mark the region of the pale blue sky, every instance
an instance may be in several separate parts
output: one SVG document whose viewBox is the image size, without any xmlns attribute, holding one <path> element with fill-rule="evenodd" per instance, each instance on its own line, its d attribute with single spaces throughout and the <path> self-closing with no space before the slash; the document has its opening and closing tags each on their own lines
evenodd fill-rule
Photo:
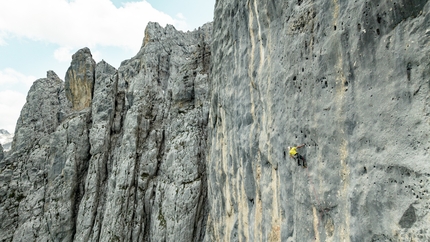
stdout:
<svg viewBox="0 0 430 242">
<path fill-rule="evenodd" d="M 65 73 L 70 64 L 72 54 L 81 48 L 88 47 L 92 50 L 93 58 L 98 62 L 103 59 L 115 67 L 119 67 L 121 61 L 128 59 L 135 55 L 140 47 L 144 34 L 144 30 L 148 21 L 159 22 L 163 27 L 168 23 L 183 31 L 192 30 L 212 20 L 215 0 L 102 0 L 15 0 L 11 1 L 0 1 L 0 129 L 6 129 L 13 134 L 16 122 L 28 91 L 33 81 L 39 78 L 44 78 L 48 70 L 54 70 L 60 78 L 64 80 Z"/>
</svg>

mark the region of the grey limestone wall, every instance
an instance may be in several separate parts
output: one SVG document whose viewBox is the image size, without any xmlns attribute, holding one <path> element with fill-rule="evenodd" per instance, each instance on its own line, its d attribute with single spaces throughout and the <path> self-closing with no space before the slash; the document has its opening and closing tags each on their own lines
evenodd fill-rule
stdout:
<svg viewBox="0 0 430 242">
<path fill-rule="evenodd" d="M 209 130 L 208 179 L 210 211 L 206 236 L 208 241 L 425 241 L 430 239 L 429 220 L 430 156 L 429 120 L 430 56 L 430 3 L 426 1 L 309 1 L 224 0 L 216 2 L 212 50 L 213 62 Z M 288 156 L 287 146 L 303 144 L 307 145 L 299 151 L 307 160 L 308 168 L 304 169 Z"/>
<path fill-rule="evenodd" d="M 192 32 L 183 33 L 168 25 L 165 29 L 155 23 L 150 23 L 146 29 L 145 38 L 139 53 L 133 58 L 123 61 L 118 70 L 103 61 L 95 63 L 88 48 L 80 49 L 73 57 L 64 83 L 52 72 L 48 72 L 48 77 L 35 82 L 30 91 L 18 122 L 12 149 L 0 163 L 0 241 L 201 241 L 204 235 L 207 213 L 207 187 L 205 163 L 206 151 L 206 130 L 209 110 L 208 97 L 210 62 L 210 48 L 212 25 L 208 24 Z"/>
</svg>

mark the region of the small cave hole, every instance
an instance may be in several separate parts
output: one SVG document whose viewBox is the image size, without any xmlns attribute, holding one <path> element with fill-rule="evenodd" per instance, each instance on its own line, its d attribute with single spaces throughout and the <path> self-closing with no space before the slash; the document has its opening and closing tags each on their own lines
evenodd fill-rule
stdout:
<svg viewBox="0 0 430 242">
<path fill-rule="evenodd" d="M 336 31 L 337 27 L 338 26 L 334 25 L 334 31 Z"/>
</svg>

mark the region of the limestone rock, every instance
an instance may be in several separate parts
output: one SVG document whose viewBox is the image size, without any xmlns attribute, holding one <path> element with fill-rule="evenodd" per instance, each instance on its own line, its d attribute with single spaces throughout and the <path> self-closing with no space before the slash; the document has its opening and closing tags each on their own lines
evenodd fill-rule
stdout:
<svg viewBox="0 0 430 242">
<path fill-rule="evenodd" d="M 403 1 L 253 1 L 226 0 L 216 2 L 212 50 L 213 55 L 208 166 L 208 197 L 210 212 L 206 236 L 207 241 L 430 241 L 429 219 L 430 159 L 429 118 L 430 114 L 429 57 L 430 2 L 425 0 Z M 308 169 L 304 169 L 288 157 L 287 146 L 303 144 L 307 146 L 300 151 L 307 159 Z"/>
<path fill-rule="evenodd" d="M 112 127 L 115 114 L 115 103 L 117 95 L 117 70 L 103 61 L 98 63 L 95 70 L 96 78 L 94 89 L 94 95 L 92 103 L 92 110 L 91 114 L 92 120 L 92 125 L 89 130 L 89 136 L 90 158 L 88 163 L 86 180 L 82 181 L 85 189 L 82 192 L 83 198 L 78 210 L 76 221 L 76 232 L 75 241 L 98 241 L 98 237 L 100 233 L 101 222 L 103 219 L 103 205 L 105 201 L 106 180 L 108 179 L 107 163 L 112 153 L 110 144 Z"/>
<path fill-rule="evenodd" d="M 204 237 L 206 198 L 205 157 L 206 146 L 205 137 L 208 112 L 208 74 L 210 63 L 210 55 L 211 25 L 206 25 L 194 32 L 185 33 L 175 30 L 172 25 L 164 28 L 155 23 L 150 23 L 145 32 L 147 41 L 138 54 L 130 60 L 124 61 L 118 70 L 117 81 L 117 106 L 111 124 L 113 130 L 118 132 L 111 137 L 110 146 L 113 153 L 106 162 L 108 167 L 108 177 L 104 195 L 104 211 L 102 211 L 103 223 L 96 226 L 100 228 L 99 234 L 101 242 L 115 239 L 133 241 L 199 241 Z"/>
<path fill-rule="evenodd" d="M 0 163 L 1 172 L 0 176 L 0 240 L 15 241 L 201 241 L 204 236 L 207 214 L 207 188 L 205 168 L 207 127 L 209 107 L 208 95 L 210 62 L 210 48 L 212 25 L 208 24 L 196 31 L 185 33 L 175 30 L 172 25 L 165 28 L 151 22 L 146 29 L 147 41 L 135 57 L 123 62 L 118 70 L 103 61 L 94 66 L 89 50 L 85 48 L 76 53 L 66 76 L 65 86 L 53 73 L 49 73 L 48 78 L 36 81 L 29 94 L 28 102 L 22 112 L 12 155 Z M 46 88 L 46 93 L 38 93 L 41 87 Z M 49 129 L 42 130 L 49 120 Z M 38 95 L 44 99 L 34 101 Z M 62 101 L 55 103 L 51 98 Z"/>
<path fill-rule="evenodd" d="M 68 114 L 70 109 L 69 103 L 65 100 L 64 91 L 64 83 L 53 71 L 47 71 L 47 78 L 36 80 L 30 89 L 27 98 L 27 100 L 18 119 L 12 146 L 12 149 L 19 150 L 28 149 L 35 145 L 40 137 L 53 132 L 57 126 L 61 123 Z"/>
<path fill-rule="evenodd" d="M 12 149 L 4 159 L 0 161 L 0 241 L 36 240 L 34 236 L 39 237 L 40 241 L 48 241 L 46 222 L 43 217 L 44 213 L 46 192 L 47 176 L 49 169 L 47 162 L 50 146 L 50 136 L 65 119 L 69 115 L 71 107 L 66 98 L 63 83 L 54 72 L 48 71 L 47 78 L 36 80 L 31 87 L 27 97 L 27 101 L 22 110 L 17 123 Z"/>
<path fill-rule="evenodd" d="M 73 109 L 78 111 L 91 106 L 92 95 L 94 84 L 95 78 L 94 73 L 96 64 L 92 57 L 90 50 L 87 48 L 83 48 L 75 53 L 72 57 L 72 61 L 70 66 L 66 73 L 65 79 L 65 83 L 66 95 L 69 101 L 72 103 Z"/>
</svg>

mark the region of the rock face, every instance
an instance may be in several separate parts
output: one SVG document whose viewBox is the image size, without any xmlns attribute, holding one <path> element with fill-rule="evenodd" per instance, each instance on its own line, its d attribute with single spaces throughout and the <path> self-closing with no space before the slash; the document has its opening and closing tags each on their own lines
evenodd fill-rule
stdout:
<svg viewBox="0 0 430 242">
<path fill-rule="evenodd" d="M 87 47 L 74 54 L 64 84 L 53 71 L 33 84 L 17 125 L 11 151 L 2 156 L 0 145 L 0 241 L 358 241 L 430 241 L 430 173 L 430 77 L 430 2 L 417 0 L 403 1 L 319 1 L 301 0 L 297 1 L 221 0 L 216 2 L 214 23 L 186 33 L 176 31 L 171 25 L 164 28 L 155 23 L 148 24 L 140 52 L 116 69 L 103 61 L 95 64 Z M 287 146 L 307 144 L 298 151 L 306 158 L 308 168 L 302 168 L 289 156 Z"/>
<path fill-rule="evenodd" d="M 95 79 L 94 75 L 96 63 L 92 58 L 91 51 L 87 48 L 83 48 L 73 55 L 71 65 L 66 73 L 65 79 L 65 83 L 66 95 L 68 99 L 72 104 L 74 110 L 81 110 L 85 108 L 90 107 L 91 103 L 94 84 Z"/>
<path fill-rule="evenodd" d="M 208 200 L 211 207 L 207 235 L 209 241 L 430 241 L 430 199 L 430 137 L 430 90 L 429 73 L 430 5 L 429 1 L 256 1 L 225 0 L 216 2 L 212 51 L 213 58 L 208 166 Z M 307 160 L 308 169 L 301 168 L 288 155 L 287 146 L 303 144 L 307 146 L 300 150 Z"/>
<path fill-rule="evenodd" d="M 35 81 L 28 94 L 27 101 L 22 110 L 16 126 L 15 134 L 11 150 L 4 160 L 0 160 L 0 241 L 21 241 L 29 239 L 34 241 L 36 236 L 42 241 L 48 241 L 48 233 L 50 222 L 44 217 L 45 209 L 49 210 L 45 202 L 49 196 L 47 193 L 48 189 L 48 173 L 51 168 L 48 159 L 51 149 L 55 149 L 56 144 L 50 142 L 50 136 L 70 113 L 70 105 L 67 101 L 64 89 L 64 84 L 53 71 L 49 71 L 46 78 Z"/>
<path fill-rule="evenodd" d="M 12 152 L 0 164 L 0 241 L 201 241 L 204 235 L 207 213 L 207 181 L 205 173 L 206 129 L 209 114 L 208 77 L 210 66 L 210 46 L 212 27 L 208 24 L 193 32 L 184 33 L 177 31 L 171 26 L 163 28 L 154 22 L 147 26 L 145 41 L 139 53 L 131 59 L 123 62 L 118 70 L 103 61 L 95 65 L 88 48 L 81 49 L 74 55 L 64 83 L 51 71 L 47 78 L 36 81 L 31 89 L 17 126 Z"/>
</svg>

